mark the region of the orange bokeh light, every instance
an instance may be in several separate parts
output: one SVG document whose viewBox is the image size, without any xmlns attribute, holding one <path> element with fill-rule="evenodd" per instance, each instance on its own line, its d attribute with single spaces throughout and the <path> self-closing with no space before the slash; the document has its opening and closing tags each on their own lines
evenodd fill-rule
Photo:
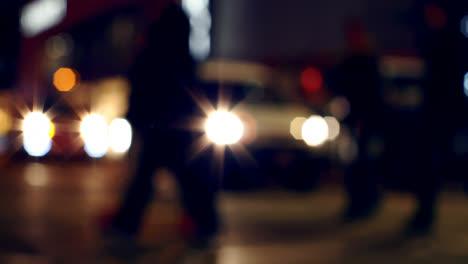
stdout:
<svg viewBox="0 0 468 264">
<path fill-rule="evenodd" d="M 304 88 L 306 91 L 311 92 L 317 91 L 322 87 L 323 81 L 322 75 L 320 71 L 318 69 L 311 67 L 309 67 L 304 70 L 301 74 L 301 83 Z"/>
<path fill-rule="evenodd" d="M 79 78 L 78 74 L 73 69 L 67 68 L 60 68 L 54 73 L 53 82 L 53 83 L 57 90 L 64 92 L 70 91 L 72 89 L 77 85 Z"/>
</svg>

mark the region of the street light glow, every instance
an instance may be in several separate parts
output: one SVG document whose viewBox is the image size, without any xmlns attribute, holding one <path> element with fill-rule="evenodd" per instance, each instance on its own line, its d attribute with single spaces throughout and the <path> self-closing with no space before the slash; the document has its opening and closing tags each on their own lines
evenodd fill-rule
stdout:
<svg viewBox="0 0 468 264">
<path fill-rule="evenodd" d="M 326 121 L 320 116 L 315 115 L 311 117 L 305 121 L 302 127 L 302 136 L 305 142 L 310 146 L 318 146 L 322 144 L 327 140 L 328 136 L 328 126 Z"/>
<path fill-rule="evenodd" d="M 36 0 L 24 6 L 21 12 L 21 30 L 23 34 L 27 37 L 33 37 L 47 30 L 60 23 L 65 17 L 67 9 L 67 0 Z"/>
<path fill-rule="evenodd" d="M 131 126 L 127 120 L 121 118 L 117 118 L 112 121 L 109 127 L 109 140 L 110 148 L 114 151 L 118 153 L 123 153 L 127 151 L 130 147 L 132 139 L 132 130 Z"/>
<path fill-rule="evenodd" d="M 87 115 L 82 121 L 80 130 L 81 134 L 84 141 L 84 150 L 90 157 L 97 158 L 103 157 L 107 153 L 109 146 L 108 132 L 108 128 L 107 123 L 103 116 L 96 114 Z"/>
<path fill-rule="evenodd" d="M 211 114 L 208 118 L 205 126 L 205 130 L 207 135 L 210 140 L 217 144 L 222 145 L 226 145 L 233 144 L 239 141 L 243 135 L 244 128 L 242 123 L 240 119 L 235 115 L 229 112 L 223 111 L 218 111 Z"/>
<path fill-rule="evenodd" d="M 46 115 L 40 112 L 33 112 L 28 114 L 23 121 L 23 146 L 25 150 L 30 156 L 39 157 L 46 155 L 50 150 L 52 146 L 51 138 L 55 135 L 55 128 L 53 124 Z"/>
</svg>

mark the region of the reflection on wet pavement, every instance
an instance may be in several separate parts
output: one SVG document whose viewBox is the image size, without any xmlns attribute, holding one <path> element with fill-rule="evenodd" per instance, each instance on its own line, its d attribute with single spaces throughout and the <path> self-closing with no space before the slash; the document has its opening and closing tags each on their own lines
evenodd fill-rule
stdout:
<svg viewBox="0 0 468 264">
<path fill-rule="evenodd" d="M 97 217 L 106 211 L 116 207 L 121 189 L 127 180 L 127 164 L 112 162 L 77 162 L 66 165 L 48 163 L 14 163 L 3 169 L 0 180 L 0 263 L 214 263 L 228 264 L 323 263 L 466 263 L 468 259 L 468 207 L 467 199 L 461 192 L 445 192 L 441 197 L 437 230 L 430 236 L 419 238 L 405 238 L 400 233 L 414 206 L 412 198 L 406 194 L 390 193 L 377 217 L 367 223 L 342 224 L 338 216 L 343 203 L 343 195 L 338 187 L 327 187 L 312 193 L 295 193 L 273 190 L 244 193 L 221 193 L 219 203 L 225 224 L 217 247 L 207 251 L 188 250 L 185 243 L 177 236 L 177 221 L 182 213 L 177 200 L 163 199 L 153 203 L 146 216 L 139 242 L 140 247 L 134 252 L 120 252 L 109 250 L 98 232 Z"/>
</svg>

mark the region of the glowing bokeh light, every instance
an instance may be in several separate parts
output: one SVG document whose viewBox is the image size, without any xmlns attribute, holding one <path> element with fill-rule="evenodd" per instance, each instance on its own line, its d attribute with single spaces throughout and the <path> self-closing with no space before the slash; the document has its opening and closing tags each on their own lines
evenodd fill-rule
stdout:
<svg viewBox="0 0 468 264">
<path fill-rule="evenodd" d="M 330 140 L 334 140 L 339 135 L 340 131 L 340 125 L 337 119 L 331 116 L 328 116 L 324 118 L 328 126 L 328 139 Z"/>
<path fill-rule="evenodd" d="M 43 156 L 47 154 L 50 150 L 52 146 L 52 142 L 51 139 L 54 135 L 55 128 L 51 122 L 45 114 L 38 112 L 33 112 L 26 116 L 23 122 L 23 146 L 27 153 L 32 156 L 37 157 Z"/>
<path fill-rule="evenodd" d="M 50 139 L 51 138 L 52 139 L 55 135 L 55 126 L 50 120 L 49 123 L 49 131 L 48 135 Z"/>
<path fill-rule="evenodd" d="M 209 30 L 210 29 L 212 24 L 212 20 L 211 15 L 208 9 L 209 8 L 206 8 L 202 10 L 202 11 L 195 15 L 192 15 L 190 18 L 190 25 L 194 28 L 201 29 L 205 29 Z"/>
<path fill-rule="evenodd" d="M 24 137 L 23 140 L 23 146 L 26 152 L 31 156 L 36 157 L 40 157 L 44 156 L 51 150 L 52 144 L 51 140 L 48 138 L 28 137 Z"/>
<path fill-rule="evenodd" d="M 67 9 L 67 0 L 37 0 L 29 3 L 25 5 L 21 12 L 21 30 L 24 35 L 28 37 L 32 37 L 41 33 L 49 29 L 58 24 L 65 18 Z"/>
<path fill-rule="evenodd" d="M 25 182 L 30 185 L 36 187 L 42 187 L 48 184 L 49 182 L 49 172 L 46 166 L 40 163 L 32 163 L 26 165 L 25 170 L 24 176 L 25 178 Z"/>
<path fill-rule="evenodd" d="M 321 73 L 318 69 L 310 67 L 306 69 L 301 73 L 301 83 L 305 90 L 309 92 L 313 92 L 319 90 L 322 86 L 323 82 L 323 78 Z"/>
<path fill-rule="evenodd" d="M 349 102 L 345 97 L 339 96 L 334 98 L 333 98 L 329 104 L 329 109 L 330 113 L 338 119 L 342 121 L 343 120 L 349 115 L 350 111 L 350 107 L 351 107 Z"/>
<path fill-rule="evenodd" d="M 307 119 L 304 123 L 302 127 L 302 136 L 304 140 L 308 145 L 313 146 L 318 146 L 322 144 L 327 140 L 328 136 L 328 126 L 326 122 L 323 117 L 317 116 L 312 116 Z"/>
<path fill-rule="evenodd" d="M 223 111 L 218 111 L 213 113 L 209 116 L 205 125 L 205 130 L 207 135 L 210 140 L 217 144 L 222 145 L 233 144 L 237 142 L 242 138 L 244 129 L 243 125 L 240 119 L 235 115 L 229 112 Z"/>
<path fill-rule="evenodd" d="M 81 135 L 84 141 L 84 150 L 90 157 L 97 158 L 103 157 L 107 152 L 109 148 L 108 129 L 107 123 L 103 116 L 95 114 L 88 115 L 82 120 L 80 129 Z"/>
<path fill-rule="evenodd" d="M 460 24 L 460 29 L 463 35 L 468 38 L 468 15 L 467 15 L 463 17 Z"/>
<path fill-rule="evenodd" d="M 209 0 L 182 0 L 182 6 L 190 20 L 191 29 L 189 39 L 189 48 L 192 56 L 196 59 L 200 61 L 205 59 L 209 56 L 211 48 L 211 40 L 210 33 L 212 18 L 209 9 Z"/>
<path fill-rule="evenodd" d="M 293 137 L 297 140 L 302 140 L 302 127 L 305 122 L 308 119 L 304 117 L 298 117 L 294 119 L 293 119 L 290 125 L 290 132 Z"/>
<path fill-rule="evenodd" d="M 66 92 L 71 90 L 72 88 L 76 86 L 78 81 L 78 77 L 75 71 L 69 68 L 60 68 L 54 73 L 53 82 L 54 85 L 58 91 Z"/>
<path fill-rule="evenodd" d="M 196 15 L 200 13 L 205 9 L 207 9 L 207 8 L 209 4 L 209 0 L 182 0 L 182 6 L 185 11 L 190 15 Z"/>
<path fill-rule="evenodd" d="M 211 42 L 209 34 L 209 32 L 205 30 L 195 29 L 194 29 L 190 35 L 189 38 L 189 46 L 192 56 L 193 56 L 198 60 L 202 60 L 208 57 L 211 47 Z"/>
<path fill-rule="evenodd" d="M 132 130 L 131 126 L 127 120 L 120 118 L 114 119 L 111 123 L 109 127 L 109 140 L 110 146 L 112 150 L 118 153 L 122 153 L 126 152 L 130 148 L 132 140 Z"/>
<path fill-rule="evenodd" d="M 464 76 L 464 84 L 463 82 L 464 88 L 464 92 L 467 97 L 468 95 L 468 71 Z"/>
<path fill-rule="evenodd" d="M 12 119 L 10 115 L 5 110 L 1 109 L 0 110 L 0 136 L 4 136 L 5 135 L 11 130 L 12 126 Z"/>
</svg>

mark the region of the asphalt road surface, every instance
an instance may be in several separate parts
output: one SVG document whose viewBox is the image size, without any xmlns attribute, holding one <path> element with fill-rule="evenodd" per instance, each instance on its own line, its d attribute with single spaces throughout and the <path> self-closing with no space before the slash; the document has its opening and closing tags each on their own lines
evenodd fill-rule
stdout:
<svg viewBox="0 0 468 264">
<path fill-rule="evenodd" d="M 128 254 L 110 249 L 100 235 L 97 220 L 118 205 L 119 196 L 128 178 L 128 166 L 121 162 L 97 162 L 88 161 L 63 163 L 41 162 L 21 162 L 11 163 L 1 169 L 0 178 L 0 263 L 179 263 L 268 264 L 349 263 L 468 263 L 468 198 L 459 190 L 444 191 L 439 202 L 439 214 L 436 230 L 429 236 L 408 238 L 400 234 L 414 207 L 414 202 L 409 194 L 388 192 L 382 207 L 377 216 L 370 221 L 343 225 L 338 217 L 344 201 L 340 186 L 327 186 L 311 193 L 296 193 L 277 190 L 266 190 L 244 193 L 220 193 L 219 205 L 225 224 L 217 245 L 209 250 L 199 251 L 189 249 L 184 241 L 177 236 L 177 222 L 182 214 L 173 182 L 167 174 L 159 172 L 157 199 L 148 210 L 138 242 L 139 247 Z"/>
</svg>

